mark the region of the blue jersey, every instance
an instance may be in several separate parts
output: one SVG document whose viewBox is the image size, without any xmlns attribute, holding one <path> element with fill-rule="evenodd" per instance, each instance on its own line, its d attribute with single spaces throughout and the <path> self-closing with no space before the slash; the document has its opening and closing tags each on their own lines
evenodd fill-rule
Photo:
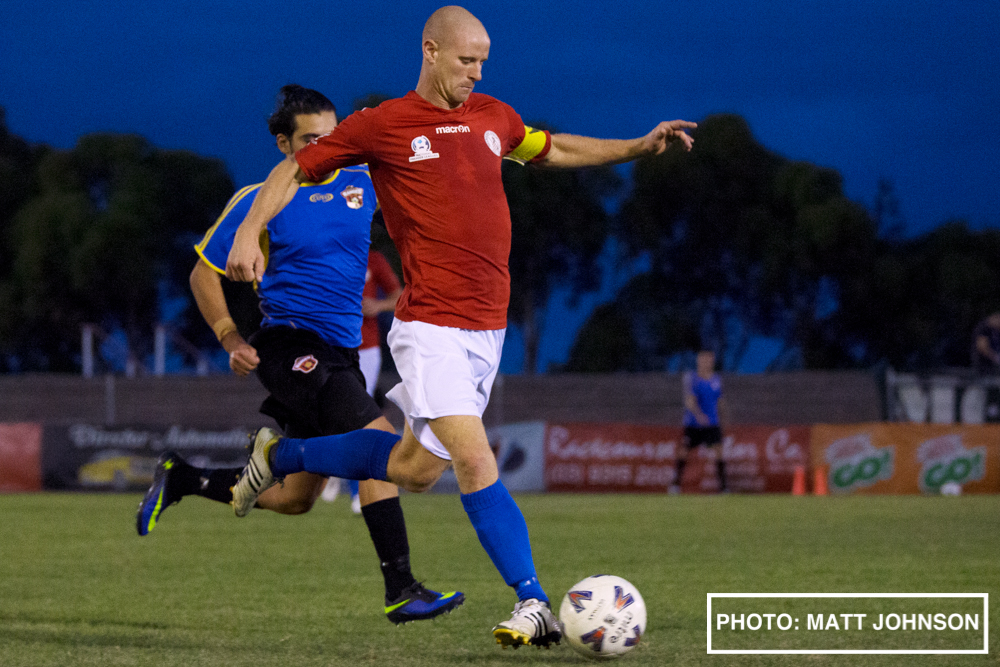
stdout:
<svg viewBox="0 0 1000 667">
<path fill-rule="evenodd" d="M 339 169 L 320 184 L 303 184 L 282 211 L 269 222 L 260 242 L 267 261 L 265 273 L 257 288 L 263 315 L 262 326 L 285 325 L 312 330 L 330 345 L 352 348 L 360 346 L 362 321 L 361 302 L 368 261 L 371 219 L 378 205 L 367 166 Z M 234 195 L 215 224 L 195 247 L 199 255 L 215 270 L 223 274 L 236 231 L 248 212 L 261 183 L 241 189 Z"/>
<path fill-rule="evenodd" d="M 685 408 L 683 423 L 684 427 L 719 426 L 718 402 L 723 392 L 721 380 L 717 374 L 713 374 L 709 379 L 702 378 L 698 373 L 688 372 L 683 377 L 685 395 L 693 395 L 701 412 L 708 418 L 709 424 L 701 424 L 692 412 Z"/>
</svg>

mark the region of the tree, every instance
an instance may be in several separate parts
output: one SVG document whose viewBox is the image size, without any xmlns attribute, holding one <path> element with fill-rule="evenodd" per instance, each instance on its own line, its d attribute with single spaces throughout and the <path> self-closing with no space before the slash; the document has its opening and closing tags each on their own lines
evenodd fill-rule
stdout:
<svg viewBox="0 0 1000 667">
<path fill-rule="evenodd" d="M 842 295 L 841 316 L 847 330 L 857 332 L 856 343 L 863 352 L 863 360 L 868 363 L 884 360 L 898 369 L 923 370 L 946 366 L 965 366 L 969 364 L 972 330 L 980 319 L 1000 308 L 1000 296 L 995 288 L 1000 282 L 1000 232 L 993 230 L 974 232 L 963 221 L 951 221 L 917 238 L 902 241 L 894 240 L 881 243 L 876 257 L 862 278 L 845 288 Z"/>
<path fill-rule="evenodd" d="M 833 319 L 842 283 L 854 280 L 873 255 L 877 230 L 864 209 L 844 196 L 839 175 L 835 171 L 783 158 L 760 145 L 743 119 L 732 114 L 707 117 L 695 132 L 696 149 L 689 153 L 674 151 L 638 162 L 634 169 L 635 187 L 618 220 L 625 240 L 635 252 L 649 252 L 653 265 L 649 275 L 637 277 L 614 303 L 636 336 L 641 353 L 635 361 L 637 370 L 660 370 L 671 356 L 690 349 L 693 338 L 716 350 L 723 363 L 736 364 L 753 336 L 766 335 L 783 339 L 788 349 L 797 348 L 808 366 L 834 366 L 849 363 L 850 350 L 831 342 L 828 331 L 840 331 Z"/>
<path fill-rule="evenodd" d="M 222 163 L 186 152 L 157 150 L 139 136 L 96 134 L 83 137 L 72 151 L 50 151 L 40 160 L 37 170 L 38 192 L 19 208 L 10 231 L 12 258 L 11 274 L 0 288 L 4 311 L 12 315 L 0 323 L 0 336 L 22 356 L 28 369 L 69 371 L 76 368 L 80 324 L 96 321 L 107 328 L 122 327 L 138 353 L 149 348 L 153 328 L 158 319 L 157 295 L 161 282 L 184 286 L 194 260 L 189 244 L 212 225 L 234 188 Z"/>
<path fill-rule="evenodd" d="M 524 372 L 535 373 L 540 333 L 539 314 L 544 308 L 552 290 L 559 281 L 570 281 L 577 290 L 595 289 L 600 280 L 595 261 L 610 234 L 610 219 L 604 208 L 602 199 L 613 195 L 622 185 L 621 180 L 610 167 L 573 170 L 546 170 L 504 161 L 502 175 L 512 222 L 512 244 L 510 256 L 511 293 L 508 319 L 521 327 L 525 343 Z"/>
</svg>

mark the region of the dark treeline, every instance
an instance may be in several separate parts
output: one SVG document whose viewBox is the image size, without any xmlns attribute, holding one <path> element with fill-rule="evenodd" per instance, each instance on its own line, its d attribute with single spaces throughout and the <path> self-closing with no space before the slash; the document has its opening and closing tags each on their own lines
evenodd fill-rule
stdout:
<svg viewBox="0 0 1000 667">
<path fill-rule="evenodd" d="M 1000 307 L 1000 233 L 971 231 L 962 221 L 951 221 L 918 238 L 903 238 L 890 183 L 880 184 L 878 200 L 871 210 L 844 197 L 839 173 L 810 164 L 788 160 L 762 147 L 738 116 L 713 116 L 695 131 L 696 149 L 689 154 L 673 152 L 635 164 L 632 187 L 618 213 L 610 216 L 603 202 L 622 193 L 625 185 L 612 168 L 552 172 L 505 163 L 503 172 L 513 221 L 511 320 L 525 333 L 525 369 L 534 369 L 542 311 L 554 286 L 568 283 L 581 293 L 601 283 L 596 259 L 610 237 L 617 237 L 631 256 L 646 255 L 651 270 L 634 278 L 613 302 L 598 308 L 576 337 L 568 371 L 662 371 L 673 357 L 709 344 L 732 364 L 755 337 L 768 336 L 783 343 L 775 368 L 858 368 L 887 362 L 902 370 L 967 364 L 971 331 L 977 320 Z M 160 150 L 136 135 L 88 134 L 68 152 L 28 143 L 8 131 L 0 107 L 0 252 L 0 371 L 79 371 L 80 326 L 87 323 L 125 332 L 136 359 L 148 355 L 164 301 L 187 294 L 187 277 L 197 257 L 190 247 L 212 225 L 235 188 L 222 162 L 183 151 Z M 187 309 L 172 320 L 184 337 L 209 349 L 216 344 L 189 297 Z M 390 248 L 382 231 L 373 237 L 383 251 Z"/>
</svg>

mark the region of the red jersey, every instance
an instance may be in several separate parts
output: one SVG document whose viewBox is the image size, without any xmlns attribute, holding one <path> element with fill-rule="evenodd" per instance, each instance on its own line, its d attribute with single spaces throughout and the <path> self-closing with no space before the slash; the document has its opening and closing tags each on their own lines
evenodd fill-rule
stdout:
<svg viewBox="0 0 1000 667">
<path fill-rule="evenodd" d="M 379 299 L 378 291 L 381 289 L 384 295 L 389 295 L 400 288 L 400 283 L 395 273 L 384 256 L 378 251 L 370 249 L 362 299 Z M 380 342 L 380 335 L 377 317 L 364 317 L 361 331 L 362 339 L 360 350 L 378 346 Z"/>
<path fill-rule="evenodd" d="M 342 167 L 367 162 L 389 233 L 401 256 L 405 287 L 394 314 L 399 319 L 474 330 L 504 329 L 510 289 L 508 262 L 510 249 L 511 221 L 501 178 L 501 159 L 512 152 L 521 160 L 539 159 L 547 153 L 552 143 L 549 135 L 526 128 L 518 114 L 509 106 L 487 95 L 473 93 L 463 105 L 450 111 L 436 107 L 412 91 L 405 96 L 350 115 L 331 133 L 302 148 L 295 156 L 302 171 L 311 181 Z"/>
</svg>

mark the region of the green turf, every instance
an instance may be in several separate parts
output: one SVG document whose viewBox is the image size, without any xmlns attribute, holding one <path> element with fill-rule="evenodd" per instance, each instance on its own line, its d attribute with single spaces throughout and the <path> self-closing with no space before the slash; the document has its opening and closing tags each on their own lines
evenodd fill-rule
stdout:
<svg viewBox="0 0 1000 667">
<path fill-rule="evenodd" d="M 225 506 L 195 497 L 167 510 L 157 528 L 144 539 L 134 534 L 135 495 L 39 494 L 0 496 L 0 665 L 373 665 L 388 666 L 588 664 L 563 644 L 549 651 L 530 648 L 501 651 L 488 630 L 508 615 L 515 601 L 485 556 L 456 496 L 404 496 L 415 572 L 432 589 L 465 591 L 468 601 L 458 612 L 434 621 L 394 627 L 383 618 L 381 578 L 363 520 L 350 514 L 344 498 L 299 517 L 282 517 L 258 510 L 238 521 Z M 1000 497 L 861 497 L 845 498 L 538 495 L 517 497 L 529 523 L 539 577 L 557 603 L 569 586 L 586 575 L 603 572 L 628 577 L 645 596 L 650 620 L 643 643 L 623 660 L 622 665 L 944 665 L 995 664 L 996 630 L 992 630 L 990 656 L 723 656 L 706 654 L 706 594 L 726 592 L 985 592 L 997 597 Z"/>
</svg>

